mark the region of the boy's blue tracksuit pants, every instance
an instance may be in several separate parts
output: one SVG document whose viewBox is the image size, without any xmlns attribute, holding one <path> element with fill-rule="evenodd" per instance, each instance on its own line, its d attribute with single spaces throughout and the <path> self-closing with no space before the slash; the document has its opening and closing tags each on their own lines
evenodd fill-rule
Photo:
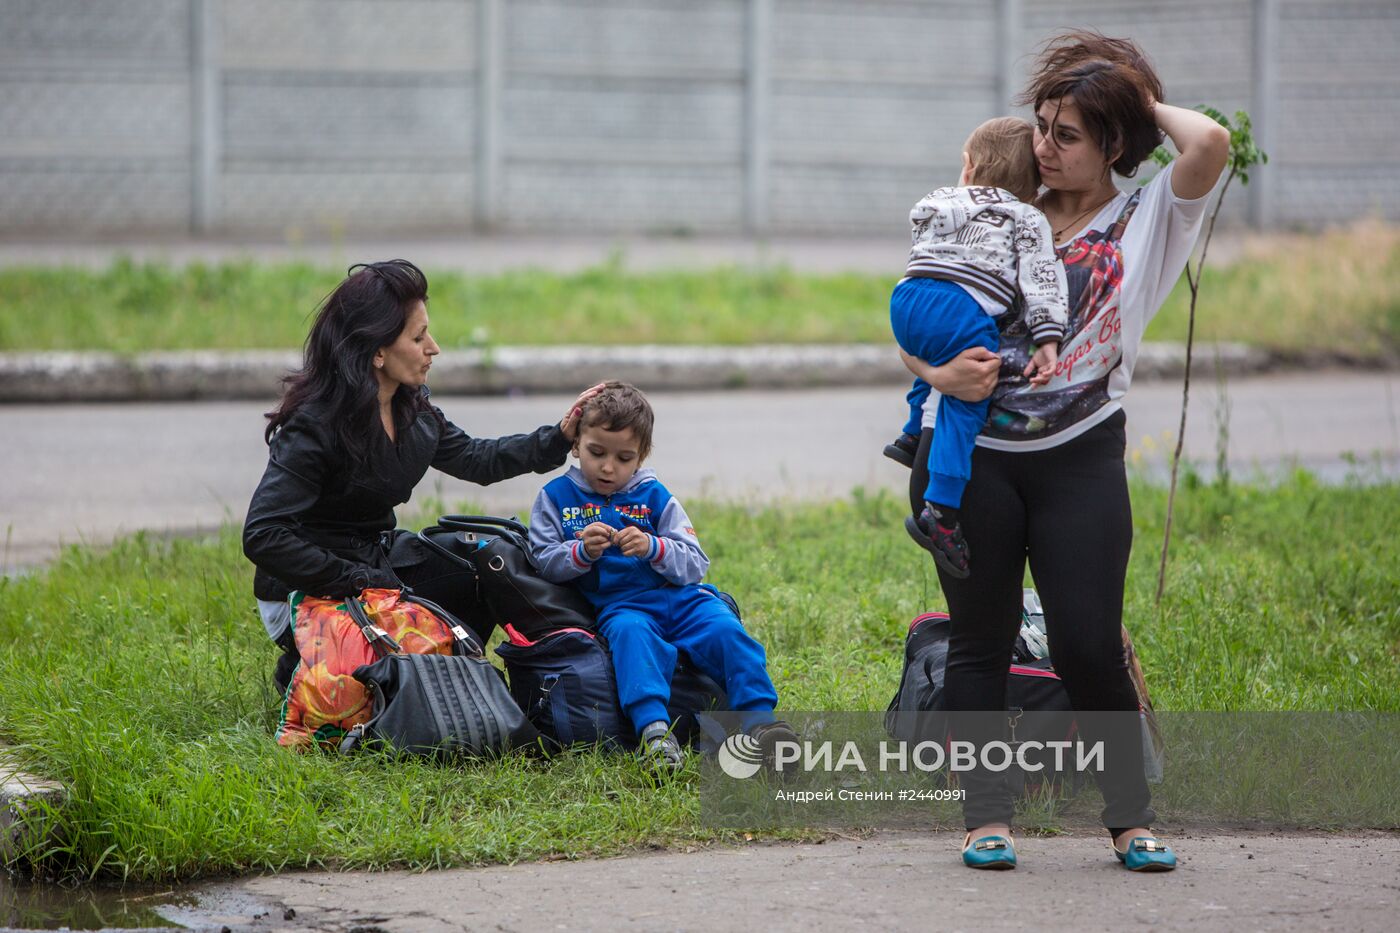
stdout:
<svg viewBox="0 0 1400 933">
<path fill-rule="evenodd" d="M 933 365 L 943 365 L 966 349 L 980 346 L 995 352 L 1000 348 L 996 322 L 960 286 L 948 281 L 925 278 L 909 278 L 896 285 L 890 303 L 891 324 L 896 341 L 904 351 Z M 970 475 L 973 447 L 987 417 L 990 400 L 970 403 L 943 394 L 939 402 L 936 424 L 928 461 L 929 482 L 923 498 L 927 501 L 958 508 Z M 931 392 L 931 385 L 917 378 L 907 396 L 911 413 L 903 431 L 916 437 L 921 433 L 923 410 Z"/>
<path fill-rule="evenodd" d="M 624 594 L 599 612 L 599 629 L 610 645 L 621 706 L 638 732 L 654 721 L 670 722 L 667 703 L 679 651 L 684 651 L 696 668 L 725 687 L 731 709 L 749 713 L 740 719 L 744 728 L 770 720 L 778 698 L 767 672 L 764 648 L 746 632 L 739 620 L 722 600 L 696 585 L 641 590 Z"/>
</svg>

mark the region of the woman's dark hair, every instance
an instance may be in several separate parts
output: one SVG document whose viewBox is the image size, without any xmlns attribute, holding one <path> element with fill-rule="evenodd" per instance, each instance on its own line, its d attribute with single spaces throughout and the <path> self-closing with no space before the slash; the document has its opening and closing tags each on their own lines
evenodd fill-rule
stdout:
<svg viewBox="0 0 1400 933">
<path fill-rule="evenodd" d="M 305 343 L 303 368 L 283 378 L 284 394 L 278 407 L 265 415 L 269 420 L 264 437 L 270 443 L 276 431 L 303 407 L 312 406 L 332 432 L 342 450 L 358 465 L 368 462 L 369 442 L 379 428 L 378 383 L 372 370 L 376 351 L 395 342 L 404 328 L 408 316 L 417 302 L 428 302 L 428 285 L 424 273 L 410 261 L 398 259 L 351 266 L 345 279 L 322 301 Z M 424 402 L 418 389 L 400 385 L 393 399 L 394 425 L 405 429 Z"/>
<path fill-rule="evenodd" d="M 1092 30 L 1077 30 L 1048 39 L 1037 58 L 1034 71 L 1024 92 L 1017 98 L 1016 103 L 1032 105 L 1037 112 L 1047 100 L 1072 99 L 1082 115 L 1086 129 L 1117 173 L 1130 178 L 1163 139 L 1148 104 L 1149 96 L 1159 102 L 1165 100 L 1161 82 L 1144 52 L 1131 40 L 1107 37 Z"/>
</svg>

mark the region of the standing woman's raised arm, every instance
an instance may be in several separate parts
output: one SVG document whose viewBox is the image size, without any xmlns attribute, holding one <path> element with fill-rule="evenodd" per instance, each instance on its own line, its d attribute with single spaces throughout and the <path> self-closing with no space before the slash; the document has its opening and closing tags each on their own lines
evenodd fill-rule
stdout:
<svg viewBox="0 0 1400 933">
<path fill-rule="evenodd" d="M 1171 140 L 1180 154 L 1176 161 L 1171 180 L 1173 193 L 1180 199 L 1194 200 L 1208 194 L 1219 179 L 1229 155 L 1230 132 L 1204 113 L 1153 101 L 1152 106 L 1157 125 Z"/>
</svg>

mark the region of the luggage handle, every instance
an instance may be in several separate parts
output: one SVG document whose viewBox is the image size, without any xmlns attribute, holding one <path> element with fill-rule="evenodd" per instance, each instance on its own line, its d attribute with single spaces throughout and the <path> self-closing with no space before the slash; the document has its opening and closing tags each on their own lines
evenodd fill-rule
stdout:
<svg viewBox="0 0 1400 933">
<path fill-rule="evenodd" d="M 367 723 L 360 723 L 353 726 L 344 736 L 338 748 L 338 752 L 343 755 L 347 755 L 351 753 L 361 744 L 364 739 Z"/>
<path fill-rule="evenodd" d="M 434 525 L 423 529 L 414 535 L 423 546 L 440 557 L 470 571 L 475 598 L 480 601 L 480 587 L 479 576 L 473 563 L 468 559 L 439 544 L 431 539 L 431 533 L 446 530 L 440 526 Z"/>
<path fill-rule="evenodd" d="M 377 656 L 382 657 L 391 654 L 401 654 L 402 649 L 398 642 L 383 629 L 375 625 L 369 618 L 362 602 L 357 596 L 348 596 L 344 601 L 349 616 L 355 623 Z"/>
<path fill-rule="evenodd" d="M 509 528 L 487 525 L 477 525 L 463 522 L 450 525 L 442 524 L 433 527 L 445 530 L 466 533 L 472 533 L 482 536 L 509 541 L 528 553 L 527 536 L 529 532 L 520 533 Z"/>
<path fill-rule="evenodd" d="M 362 601 L 358 597 L 352 596 L 344 599 L 348 613 L 378 657 L 403 654 L 402 646 L 386 631 L 373 623 L 369 618 Z M 456 644 L 464 649 L 463 654 L 470 657 L 484 657 L 484 651 L 468 630 L 453 616 L 435 603 L 420 597 L 404 594 L 404 600 L 423 606 L 438 617 L 449 630 Z"/>
<path fill-rule="evenodd" d="M 509 530 L 522 537 L 529 535 L 524 525 L 515 519 L 497 516 L 450 514 L 439 517 L 439 523 L 443 528 L 451 530 L 479 531 L 486 530 L 496 534 L 496 529 Z M 479 526 L 487 526 L 485 530 Z"/>
<path fill-rule="evenodd" d="M 437 553 L 447 555 L 460 564 L 468 564 L 467 560 L 461 556 L 452 553 L 428 538 L 429 533 L 441 530 L 477 534 L 507 541 L 519 548 L 533 565 L 527 540 L 528 530 L 518 523 L 508 519 L 497 519 L 487 516 L 488 521 L 478 523 L 465 520 L 477 516 L 443 516 L 437 525 L 426 528 L 418 533 L 420 540 Z"/>
<path fill-rule="evenodd" d="M 468 629 L 455 616 L 433 601 L 415 595 L 405 594 L 405 600 L 423 606 L 439 618 L 449 629 L 457 646 L 465 650 L 461 652 L 464 656 L 480 658 L 484 656 L 484 649 L 473 632 Z"/>
<path fill-rule="evenodd" d="M 474 566 L 469 559 L 441 545 L 432 539 L 431 534 L 437 532 L 450 530 L 440 525 L 435 525 L 424 528 L 415 534 L 419 541 L 427 548 L 439 556 L 449 560 L 460 566 L 475 570 Z"/>
</svg>

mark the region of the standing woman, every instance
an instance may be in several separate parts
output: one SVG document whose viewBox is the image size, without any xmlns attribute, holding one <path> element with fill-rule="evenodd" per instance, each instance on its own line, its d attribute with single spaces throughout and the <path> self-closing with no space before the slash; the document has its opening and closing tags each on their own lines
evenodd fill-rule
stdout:
<svg viewBox="0 0 1400 933">
<path fill-rule="evenodd" d="M 396 531 L 394 508 L 406 502 L 430 466 L 461 479 L 484 485 L 528 472 L 546 472 L 563 464 L 575 438 L 580 406 L 602 387 L 588 389 L 572 404 L 559 424 L 540 427 L 531 433 L 492 439 L 471 438 L 430 404 L 425 380 L 439 348 L 429 332 L 428 285 L 422 270 L 406 260 L 356 265 L 323 302 L 306 342 L 303 369 L 287 378 L 281 404 L 267 415 L 268 464 L 250 504 L 243 532 L 244 553 L 256 566 L 254 592 L 267 633 L 284 650 L 273 676 L 280 690 L 286 688 L 298 659 L 291 632 L 288 596 L 294 589 L 329 598 L 357 594 L 367 587 L 413 587 L 457 615 L 485 641 L 493 623 L 471 616 L 470 576 L 449 561 L 411 549 L 412 538 Z"/>
<path fill-rule="evenodd" d="M 1097 777 L 1107 805 L 1101 814 L 1117 856 L 1131 870 L 1169 870 L 1176 856 L 1151 835 L 1152 810 L 1143 767 L 1136 699 L 1119 630 L 1133 525 L 1124 464 L 1125 416 L 1119 402 L 1128 389 L 1145 327 L 1178 280 L 1199 233 L 1207 199 L 1228 158 L 1229 133 L 1203 114 L 1164 104 L 1161 82 L 1136 44 L 1086 31 L 1059 36 L 1046 44 L 1021 102 L 1035 106 L 1035 152 L 1045 191 L 1038 204 L 1049 220 L 1069 285 L 1070 322 L 1055 375 L 1046 386 L 1029 385 L 1031 345 L 1024 322 L 1005 315 L 999 362 L 986 351 L 971 351 L 943 366 L 915 369 L 939 391 L 974 400 L 992 394 L 988 423 L 979 437 L 962 509 L 974 571 L 966 580 L 939 573 L 952 618 L 944 697 L 949 711 L 961 711 L 958 738 L 982 742 L 1001 738 L 1009 661 L 1019 626 L 1022 582 L 1027 560 L 1044 608 L 1051 656 L 1076 711 L 1119 711 L 1119 716 L 1083 717 L 1085 741 L 1105 741 L 1105 768 Z M 978 868 L 1014 868 L 1011 793 L 1002 775 L 981 768 L 964 776 L 965 864 Z M 1181 155 L 1144 186 L 1119 191 L 1111 173 L 1130 178 L 1166 134 Z M 917 514 L 928 477 L 916 468 L 910 500 Z"/>
</svg>

